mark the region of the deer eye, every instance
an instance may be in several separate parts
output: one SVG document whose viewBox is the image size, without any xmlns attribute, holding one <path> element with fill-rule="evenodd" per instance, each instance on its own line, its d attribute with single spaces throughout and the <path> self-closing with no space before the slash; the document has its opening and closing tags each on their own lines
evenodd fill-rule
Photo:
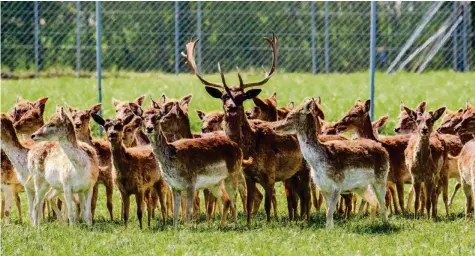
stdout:
<svg viewBox="0 0 475 256">
<path fill-rule="evenodd" d="M 131 129 L 127 129 L 126 132 L 131 132 L 133 130 Z"/>
</svg>

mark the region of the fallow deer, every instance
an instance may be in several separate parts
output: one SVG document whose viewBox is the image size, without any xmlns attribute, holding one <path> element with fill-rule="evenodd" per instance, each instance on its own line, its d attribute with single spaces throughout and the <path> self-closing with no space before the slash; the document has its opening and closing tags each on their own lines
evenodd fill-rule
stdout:
<svg viewBox="0 0 475 256">
<path fill-rule="evenodd" d="M 104 168 L 100 168 L 98 179 L 93 191 L 93 196 L 91 204 L 92 216 L 94 220 L 96 206 L 98 197 L 98 185 L 101 184 L 105 186 L 106 192 L 106 204 L 109 214 L 111 220 L 113 220 L 113 202 L 112 198 L 113 194 L 112 161 L 111 148 L 109 142 L 102 139 L 92 139 L 91 132 L 89 125 L 91 113 L 98 113 L 101 108 L 101 104 L 97 104 L 89 109 L 79 110 L 68 105 L 67 106 L 71 116 L 77 139 L 93 147 L 96 151 L 99 161 L 99 165 Z"/>
<path fill-rule="evenodd" d="M 195 61 L 194 50 L 197 40 L 189 42 L 186 46 L 186 53 L 181 53 L 191 70 L 204 85 L 207 91 L 211 96 L 222 100 L 225 117 L 225 132 L 228 137 L 239 145 L 243 151 L 245 159 L 251 157 L 255 160 L 251 166 L 244 168 L 248 193 L 247 200 L 247 223 L 250 224 L 252 213 L 253 201 L 255 197 L 256 183 L 260 183 L 264 187 L 265 193 L 265 208 L 267 221 L 270 221 L 271 203 L 275 182 L 287 180 L 298 172 L 309 172 L 309 167 L 303 158 L 296 138 L 292 136 L 281 136 L 274 133 L 271 128 L 256 126 L 252 127 L 247 119 L 243 105 L 246 100 L 255 98 L 262 90 L 254 89 L 244 91 L 248 88 L 264 85 L 272 76 L 276 70 L 277 58 L 277 40 L 274 34 L 271 38 L 265 38 L 272 49 L 272 67 L 270 72 L 266 74 L 264 79 L 258 82 L 245 83 L 238 72 L 239 86 L 229 87 L 226 82 L 218 64 L 218 69 L 221 75 L 222 84 L 206 81 L 198 71 Z M 301 190 L 306 192 L 301 195 L 302 201 L 301 207 L 308 207 L 300 210 L 307 219 L 309 214 L 309 193 L 308 183 L 303 182 Z"/>
<path fill-rule="evenodd" d="M 457 159 L 451 156 L 457 156 L 460 152 L 463 146 L 462 139 L 463 136 L 457 136 L 453 134 L 444 134 L 437 131 L 438 137 L 447 149 L 450 155 L 446 160 L 441 170 L 438 187 L 441 187 L 437 191 L 442 193 L 447 216 L 449 213 L 449 207 L 450 203 L 448 197 L 448 187 L 449 179 L 459 179 L 459 174 L 457 166 Z M 416 132 L 417 119 L 413 119 L 425 113 L 426 102 L 421 102 L 415 110 L 410 109 L 406 107 L 401 103 L 401 111 L 398 124 L 395 129 L 396 132 L 402 134 L 408 134 Z M 413 189 L 411 189 L 408 200 L 408 204 L 410 203 L 413 197 Z M 456 184 L 452 197 L 454 197 L 458 186 Z"/>
<path fill-rule="evenodd" d="M 224 118 L 224 113 L 222 112 L 215 111 L 207 113 L 203 112 L 204 111 L 196 110 L 198 117 L 202 120 L 202 124 L 201 129 L 202 133 L 209 133 L 223 130 Z"/>
<path fill-rule="evenodd" d="M 187 191 L 187 206 L 186 221 L 189 221 L 192 208 L 192 202 L 195 190 L 207 188 L 212 192 L 215 197 L 222 199 L 224 207 L 221 222 L 222 226 L 226 221 L 228 209 L 231 208 L 234 220 L 237 223 L 237 214 L 234 200 L 236 196 L 239 176 L 242 175 L 241 169 L 243 165 L 251 164 L 252 160 L 244 161 L 242 152 L 237 144 L 223 136 L 207 136 L 195 139 L 183 139 L 168 143 L 161 129 L 162 125 L 166 125 L 168 116 L 180 106 L 175 101 L 171 111 L 163 116 L 163 112 L 158 105 L 143 112 L 139 105 L 132 103 L 129 105 L 136 115 L 144 117 L 145 125 L 147 133 L 151 142 L 156 160 L 161 166 L 162 174 L 167 182 L 174 190 L 174 224 L 177 225 L 178 213 L 181 197 L 181 191 Z"/>
<path fill-rule="evenodd" d="M 123 143 L 125 147 L 134 147 L 138 146 L 136 140 L 135 135 L 138 131 L 137 130 L 142 128 L 142 120 L 140 117 L 136 116 L 128 123 L 124 127 Z"/>
<path fill-rule="evenodd" d="M 472 212 L 475 205 L 475 139 L 472 139 L 465 144 L 458 158 L 458 165 L 460 173 L 460 182 L 463 190 L 466 197 L 466 208 L 465 212 L 467 221 L 470 217 Z M 475 136 L 475 108 L 469 108 L 469 104 L 467 104 L 467 109 L 464 113 L 461 121 L 455 128 L 456 132 L 460 134 L 465 134 L 470 133 Z"/>
<path fill-rule="evenodd" d="M 303 104 L 291 111 L 284 121 L 274 127 L 277 132 L 283 134 L 296 134 L 305 158 L 311 165 L 312 179 L 320 188 L 323 192 L 327 207 L 327 228 L 333 228 L 333 214 L 335 210 L 339 195 L 343 193 L 353 192 L 359 195 L 372 205 L 376 207 L 378 203 L 385 222 L 388 220 L 384 200 L 386 189 L 386 181 L 389 170 L 389 159 L 388 154 L 384 148 L 378 143 L 372 140 L 365 139 L 355 140 L 333 140 L 322 142 L 319 140 L 320 124 L 314 116 L 313 112 L 316 107 L 315 102 L 310 99 L 306 99 Z"/>
<path fill-rule="evenodd" d="M 35 144 L 28 153 L 28 167 L 33 178 L 35 189 L 35 211 L 36 215 L 33 223 L 39 228 L 40 222 L 40 212 L 43 200 L 48 189 L 51 188 L 64 193 L 68 213 L 68 217 L 70 224 L 76 222 L 76 215 L 73 209 L 73 193 L 78 194 L 80 202 L 81 212 L 84 220 L 88 225 L 92 225 L 91 199 L 92 201 L 93 188 L 97 180 L 99 173 L 99 163 L 95 149 L 85 143 L 78 141 L 75 134 L 73 123 L 62 107 L 57 106 L 56 113 L 37 131 L 30 136 L 36 142 L 45 142 Z"/>
<path fill-rule="evenodd" d="M 405 164 L 405 157 L 404 152 L 407 147 L 410 136 L 404 135 L 394 136 L 390 136 L 379 138 L 378 133 L 375 131 L 369 115 L 370 107 L 370 100 L 368 100 L 364 103 L 358 100 L 355 104 L 341 120 L 335 124 L 337 132 L 347 131 L 354 132 L 358 138 L 370 139 L 380 143 L 387 151 L 389 155 L 390 165 L 390 170 L 388 176 L 388 182 L 396 185 L 400 210 L 404 211 L 404 183 L 409 183 L 411 179 L 411 176 Z M 395 204 L 395 210 L 397 214 L 399 210 Z"/>
<path fill-rule="evenodd" d="M 117 119 L 121 119 L 124 125 L 128 124 L 132 119 L 133 119 L 134 115 L 131 111 L 128 105 L 130 103 L 127 101 L 123 101 L 115 99 L 113 99 L 113 104 L 115 108 L 116 116 Z M 149 145 L 150 141 L 148 140 L 147 136 L 143 131 L 143 129 L 138 129 L 136 135 L 135 133 L 136 143 L 138 146 L 145 145 Z M 145 95 L 143 95 L 134 100 L 133 102 L 141 106 L 142 105 L 145 98 Z"/>
<path fill-rule="evenodd" d="M 142 219 L 145 201 L 145 195 L 149 189 L 155 188 L 158 195 L 161 207 L 162 218 L 162 222 L 165 223 L 167 215 L 166 205 L 165 200 L 167 192 L 167 186 L 163 180 L 160 172 L 160 166 L 156 163 L 151 146 L 143 146 L 130 148 L 126 148 L 123 144 L 123 131 L 124 125 L 121 119 L 105 119 L 94 113 L 90 113 L 93 120 L 104 128 L 111 144 L 112 156 L 112 160 L 114 167 L 113 175 L 115 183 L 120 191 L 122 200 L 122 215 L 126 227 L 128 223 L 130 204 L 130 196 L 135 195 L 139 225 L 142 229 Z M 148 226 L 150 226 L 151 214 L 152 211 L 150 203 L 147 208 L 148 212 Z"/>
<path fill-rule="evenodd" d="M 426 113 L 416 116 L 407 109 L 406 111 L 416 122 L 418 126 L 417 131 L 411 138 L 405 151 L 406 161 L 407 166 L 411 174 L 415 195 L 415 204 L 414 202 L 415 216 L 417 217 L 419 209 L 419 203 L 421 191 L 421 184 L 424 183 L 426 199 L 425 205 L 428 216 L 437 217 L 437 200 L 438 194 L 436 190 L 439 182 L 441 170 L 448 156 L 448 151 L 444 144 L 438 136 L 438 134 L 433 132 L 434 123 L 441 117 L 445 110 L 445 106 L 433 112 Z"/>
</svg>

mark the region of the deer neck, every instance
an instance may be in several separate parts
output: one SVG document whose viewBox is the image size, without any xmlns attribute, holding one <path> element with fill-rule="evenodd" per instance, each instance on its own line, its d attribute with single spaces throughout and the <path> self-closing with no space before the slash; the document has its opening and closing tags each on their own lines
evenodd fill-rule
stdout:
<svg viewBox="0 0 475 256">
<path fill-rule="evenodd" d="M 468 142 L 475 138 L 475 135 L 471 133 L 462 133 L 464 134 L 459 134 L 459 137 L 463 145 L 464 145 Z"/>
<path fill-rule="evenodd" d="M 318 139 L 318 135 L 320 128 L 316 125 L 318 125 L 314 117 L 308 114 L 305 120 L 297 130 L 297 138 L 299 142 L 302 152 L 305 158 L 313 164 L 312 162 L 316 163 L 317 162 L 319 163 L 323 161 L 324 152 L 322 143 Z"/>
<path fill-rule="evenodd" d="M 357 136 L 361 138 L 364 138 L 373 140 L 377 141 L 378 140 L 375 135 L 373 131 L 372 124 L 369 115 L 366 114 L 364 118 L 364 120 L 362 126 L 357 128 L 356 132 Z"/>
<path fill-rule="evenodd" d="M 71 126 L 68 130 L 67 135 L 59 140 L 59 144 L 60 146 L 71 162 L 76 169 L 80 169 L 84 168 L 84 160 L 85 162 L 84 154 L 85 152 L 79 147 L 75 132 L 74 133 L 74 128 Z"/>
<path fill-rule="evenodd" d="M 420 163 L 425 163 L 428 161 L 430 154 L 430 136 L 421 136 L 417 133 L 417 141 L 414 149 L 415 153 L 414 156 L 416 161 Z"/>
<path fill-rule="evenodd" d="M 92 143 L 91 132 L 88 126 L 86 129 L 78 130 L 77 129 L 75 133 L 78 141 L 81 141 L 88 144 L 92 146 Z"/>
<path fill-rule="evenodd" d="M 162 165 L 167 162 L 170 158 L 170 153 L 173 147 L 173 146 L 168 143 L 164 133 L 160 130 L 149 137 L 151 142 L 152 147 L 155 157 Z"/>
<path fill-rule="evenodd" d="M 182 119 L 182 122 L 180 122 L 180 127 L 179 131 L 175 134 L 175 137 L 179 139 L 188 138 L 193 138 L 193 136 L 191 130 L 189 119 L 188 117 Z"/>
<path fill-rule="evenodd" d="M 244 110 L 241 106 L 238 111 L 236 116 L 230 117 L 226 113 L 224 119 L 225 123 L 225 127 L 224 129 L 226 134 L 231 140 L 235 142 L 244 150 L 247 146 L 246 137 L 253 135 L 253 131 L 251 128 L 244 112 Z M 244 152 L 245 154 L 248 152 Z"/>
<path fill-rule="evenodd" d="M 111 151 L 113 159 L 113 162 L 118 172 L 123 168 L 120 168 L 120 167 L 125 160 L 126 158 L 126 149 L 124 145 L 123 145 L 121 141 L 117 141 L 113 140 L 115 141 L 111 141 Z"/>
<path fill-rule="evenodd" d="M 137 145 L 145 145 L 149 144 L 149 141 L 147 136 L 143 131 L 142 129 L 137 129 L 137 131 L 135 133 L 135 137 Z"/>
<path fill-rule="evenodd" d="M 29 149 L 23 146 L 19 141 L 17 136 L 15 135 L 11 141 L 2 141 L 1 146 L 10 161 L 14 164 L 16 173 L 19 179 L 22 184 L 26 184 L 27 181 L 30 174 L 29 173 L 27 165 L 27 158 Z"/>
</svg>

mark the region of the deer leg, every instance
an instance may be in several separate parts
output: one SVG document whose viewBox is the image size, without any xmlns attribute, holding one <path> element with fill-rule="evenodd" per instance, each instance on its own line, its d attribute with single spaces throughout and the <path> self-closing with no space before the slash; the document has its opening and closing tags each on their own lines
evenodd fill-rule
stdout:
<svg viewBox="0 0 475 256">
<path fill-rule="evenodd" d="M 246 215 L 248 211 L 247 208 L 247 191 L 246 184 L 241 182 L 238 184 L 239 194 L 242 201 L 243 209 L 244 213 L 246 213 Z"/>
<path fill-rule="evenodd" d="M 450 213 L 448 196 L 448 192 L 449 180 L 447 175 L 444 175 L 441 179 L 440 181 L 442 193 L 444 205 L 446 213 L 447 218 L 448 217 Z"/>
<path fill-rule="evenodd" d="M 96 205 L 97 205 L 98 193 L 98 188 L 99 184 L 97 181 L 93 187 L 92 197 L 91 202 L 91 209 L 92 219 L 94 220 Z"/>
<path fill-rule="evenodd" d="M 383 220 L 386 224 L 388 222 L 388 218 L 387 211 L 384 201 L 384 197 L 386 193 L 387 186 L 385 181 L 381 181 L 380 183 L 372 184 L 372 187 L 376 196 L 376 198 L 378 201 L 380 212 L 383 216 Z"/>
<path fill-rule="evenodd" d="M 5 221 L 8 225 L 10 223 L 11 211 L 11 206 L 12 206 L 15 199 L 14 185 L 8 185 L 2 184 L 3 189 L 2 202 L 2 213 L 4 212 Z"/>
<path fill-rule="evenodd" d="M 413 190 L 415 195 L 414 196 L 414 211 L 415 217 L 417 220 L 418 216 L 420 204 L 421 192 L 421 184 L 422 183 L 413 181 L 413 185 L 411 190 Z M 408 200 L 409 202 L 409 199 Z"/>
<path fill-rule="evenodd" d="M 264 183 L 265 185 L 265 209 L 267 222 L 270 222 L 271 220 L 271 203 L 273 198 L 274 186 L 274 182 L 272 182 L 268 180 L 268 181 Z"/>
<path fill-rule="evenodd" d="M 316 185 L 312 182 L 311 181 L 310 185 L 312 201 L 312 205 L 313 205 L 315 209 L 318 209 L 318 201 Z"/>
<path fill-rule="evenodd" d="M 333 229 L 334 227 L 333 215 L 336 209 L 336 205 L 337 205 L 340 193 L 340 191 L 338 190 L 334 190 L 330 192 L 323 192 L 326 204 L 326 228 L 329 229 Z"/>
<path fill-rule="evenodd" d="M 246 176 L 246 183 L 248 195 L 247 193 L 247 211 L 248 209 L 247 218 L 247 224 L 250 225 L 251 223 L 251 219 L 253 211 L 254 198 L 256 193 L 256 184 L 252 179 L 252 178 Z"/>
<path fill-rule="evenodd" d="M 18 193 L 15 193 L 15 199 L 16 207 L 18 212 L 19 218 L 19 222 L 22 223 L 23 223 L 22 218 L 21 202 L 20 197 Z"/>
<path fill-rule="evenodd" d="M 293 190 L 292 183 L 292 178 L 289 179 L 284 181 L 284 187 L 287 200 L 287 204 L 289 220 L 294 220 L 295 218 L 295 212 L 294 210 L 296 206 L 296 198 L 295 194 Z"/>
<path fill-rule="evenodd" d="M 277 219 L 278 219 L 277 203 L 276 194 L 275 187 L 273 188 L 272 197 L 272 205 L 274 213 L 274 218 Z"/>
<path fill-rule="evenodd" d="M 181 204 L 181 191 L 180 191 L 173 189 L 174 197 L 174 210 L 173 217 L 174 227 L 176 228 L 178 224 L 178 221 Z"/>
<path fill-rule="evenodd" d="M 193 204 L 195 200 L 194 197 L 196 193 L 195 187 L 192 185 L 187 188 L 186 201 L 186 223 L 189 223 L 193 212 L 194 206 L 194 204 Z"/>
<path fill-rule="evenodd" d="M 162 180 L 160 180 L 160 181 L 154 184 L 155 189 L 157 194 L 158 194 L 158 198 L 161 206 L 162 222 L 164 226 L 166 221 L 167 215 L 167 209 L 168 207 L 166 202 L 166 198 L 169 193 L 168 189 L 168 185 Z"/>
<path fill-rule="evenodd" d="M 425 190 L 425 196 L 426 194 L 425 203 L 425 209 L 429 219 L 430 217 L 431 203 L 432 198 L 433 186 L 432 182 L 427 180 L 424 182 Z"/>
<path fill-rule="evenodd" d="M 137 215 L 139 222 L 139 226 L 141 230 L 142 228 L 142 221 L 144 205 L 144 193 L 143 191 L 139 191 L 135 194 L 136 204 L 136 208 L 137 206 L 136 212 L 137 210 Z"/>
<path fill-rule="evenodd" d="M 399 210 L 397 196 L 397 187 L 393 184 L 392 184 L 388 186 L 388 187 L 392 201 L 392 205 L 394 209 L 394 213 L 396 214 L 400 214 L 401 211 Z M 390 204 L 391 206 L 391 203 Z"/>
<path fill-rule="evenodd" d="M 397 181 L 395 185 L 396 185 L 396 189 L 399 205 L 400 210 L 404 213 L 406 211 L 404 203 L 404 183 L 401 181 Z"/>
<path fill-rule="evenodd" d="M 252 215 L 255 216 L 257 214 L 260 207 L 261 202 L 264 197 L 263 195 L 257 187 L 256 186 L 255 193 L 255 198 L 252 211 Z"/>
<path fill-rule="evenodd" d="M 411 209 L 411 205 L 414 204 L 414 193 L 415 195 L 414 189 L 414 185 L 412 185 L 409 191 L 408 195 L 407 208 L 406 206 L 407 211 L 410 211 Z M 416 209 L 413 210 L 416 211 Z"/>
<path fill-rule="evenodd" d="M 148 194 L 147 192 L 144 196 L 145 205 L 147 209 L 147 217 L 148 227 L 152 226 L 151 225 L 151 218 L 154 217 L 152 208 L 155 207 L 154 204 L 152 197 L 151 192 L 152 191 L 148 190 Z"/>
<path fill-rule="evenodd" d="M 34 220 L 33 224 L 39 229 L 44 202 L 44 198 L 46 193 L 49 188 L 49 186 L 44 179 L 39 180 L 39 178 L 34 178 L 35 187 L 34 214 Z"/>
<path fill-rule="evenodd" d="M 454 190 L 450 198 L 449 203 L 449 207 L 451 206 L 456 195 L 458 190 L 461 188 L 461 183 L 459 182 L 458 181 L 454 187 Z"/>
<path fill-rule="evenodd" d="M 194 199 L 193 204 L 194 202 L 193 209 L 193 217 L 195 220 L 199 220 L 200 216 L 200 198 L 198 194 L 198 193 L 197 189 L 195 192 Z"/>
<path fill-rule="evenodd" d="M 79 199 L 80 214 L 79 217 L 80 218 L 85 222 L 87 221 L 86 218 L 86 198 L 85 193 L 81 193 L 83 192 L 77 194 Z"/>
<path fill-rule="evenodd" d="M 108 182 L 107 182 L 105 187 L 106 191 L 106 203 L 108 211 L 110 216 L 110 220 L 113 221 L 113 183 L 114 182 L 110 181 Z"/>
<path fill-rule="evenodd" d="M 126 227 L 127 227 L 129 214 L 130 204 L 130 199 L 129 195 L 124 192 L 121 192 L 123 212 L 123 218 L 125 226 Z"/>
<path fill-rule="evenodd" d="M 318 200 L 317 211 L 320 211 L 322 205 L 324 200 L 324 196 L 322 192 L 320 191 L 318 196 Z"/>
</svg>

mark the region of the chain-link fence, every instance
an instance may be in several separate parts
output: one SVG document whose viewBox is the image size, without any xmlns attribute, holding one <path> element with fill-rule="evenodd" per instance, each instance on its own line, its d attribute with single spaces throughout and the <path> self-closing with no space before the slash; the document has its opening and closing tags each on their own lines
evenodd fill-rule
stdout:
<svg viewBox="0 0 475 256">
<path fill-rule="evenodd" d="M 370 43 L 370 2 L 102 2 L 102 66 L 105 72 L 127 71 L 136 72 L 166 72 L 171 73 L 188 72 L 179 55 L 190 38 L 200 38 L 197 49 L 197 62 L 202 72 L 216 72 L 216 62 L 220 62 L 224 70 L 229 70 L 238 65 L 242 69 L 258 68 L 263 64 L 268 65 L 270 59 L 268 47 L 261 37 L 275 31 L 279 39 L 279 72 L 345 73 L 363 71 L 369 68 Z M 2 74 L 68 73 L 79 74 L 93 72 L 96 68 L 96 11 L 94 2 L 1 2 L 1 54 Z M 380 71 L 405 70 L 419 72 L 424 70 L 453 69 L 459 71 L 472 71 L 474 34 L 471 21 L 475 13 L 469 2 L 397 2 L 377 2 L 376 67 Z"/>
</svg>

